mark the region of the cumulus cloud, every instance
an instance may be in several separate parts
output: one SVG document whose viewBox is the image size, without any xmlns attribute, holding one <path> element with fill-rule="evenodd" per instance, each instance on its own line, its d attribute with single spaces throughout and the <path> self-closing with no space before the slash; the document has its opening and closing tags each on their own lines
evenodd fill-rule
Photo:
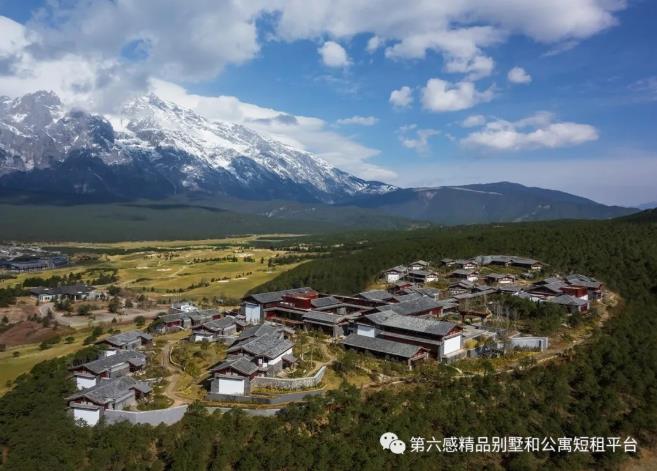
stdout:
<svg viewBox="0 0 657 471">
<path fill-rule="evenodd" d="M 410 106 L 414 100 L 412 91 L 410 87 L 406 86 L 402 86 L 400 89 L 394 90 L 390 93 L 389 101 L 394 107 L 399 108 L 404 108 Z"/>
<path fill-rule="evenodd" d="M 466 128 L 479 126 L 483 125 L 486 121 L 486 118 L 482 115 L 471 115 L 466 118 L 462 121 L 461 126 Z"/>
<path fill-rule="evenodd" d="M 382 39 L 375 35 L 369 39 L 367 43 L 366 50 L 369 53 L 374 53 L 383 43 Z"/>
<path fill-rule="evenodd" d="M 473 132 L 461 141 L 463 145 L 501 151 L 547 148 L 555 148 L 575 146 L 587 142 L 597 140 L 599 135 L 597 129 L 590 125 L 571 122 L 555 122 L 552 113 L 541 112 L 526 118 L 513 122 L 502 120 L 489 121 L 480 131 Z"/>
<path fill-rule="evenodd" d="M 333 130 L 325 120 L 315 117 L 299 115 L 292 115 L 283 111 L 244 102 L 233 96 L 206 96 L 189 93 L 182 87 L 168 81 L 154 80 L 151 84 L 151 90 L 163 99 L 169 100 L 191 109 L 210 120 L 218 120 L 239 123 L 295 147 L 312 152 L 337 167 L 366 179 L 390 180 L 396 177 L 395 173 L 368 161 L 379 154 L 379 150 L 365 146 Z"/>
<path fill-rule="evenodd" d="M 465 80 L 472 81 L 491 73 L 495 63 L 486 53 L 486 48 L 505 41 L 512 35 L 523 35 L 550 46 L 579 42 L 615 24 L 615 13 L 627 6 L 625 0 L 537 0 L 530 2 L 515 0 L 465 0 L 458 2 L 400 2 L 393 0 L 316 0 L 311 3 L 298 0 L 248 1 L 228 0 L 220 2 L 212 0 L 131 0 L 95 2 L 85 0 L 47 1 L 24 26 L 3 18 L 0 30 L 0 51 L 5 88 L 0 93 L 15 93 L 23 79 L 25 84 L 46 83 L 47 72 L 58 68 L 69 71 L 82 70 L 83 79 L 54 75 L 54 84 L 47 88 L 64 89 L 98 106 L 121 101 L 145 90 L 150 77 L 182 83 L 198 82 L 215 78 L 227 64 L 241 64 L 258 56 L 263 41 L 290 41 L 332 38 L 322 49 L 325 62 L 333 67 L 344 67 L 349 59 L 339 42 L 361 34 L 369 34 L 368 50 L 372 51 L 386 44 L 386 56 L 395 60 L 423 58 L 429 50 L 442 54 L 444 72 L 464 74 Z"/>
<path fill-rule="evenodd" d="M 355 125 L 368 126 L 372 126 L 377 123 L 379 119 L 373 116 L 360 116 L 356 115 L 349 118 L 338 119 L 336 124 L 343 125 Z"/>
<path fill-rule="evenodd" d="M 339 44 L 333 41 L 327 41 L 318 49 L 318 53 L 320 54 L 322 61 L 326 66 L 336 68 L 341 68 L 349 65 L 349 59 L 346 50 Z"/>
<path fill-rule="evenodd" d="M 532 81 L 532 77 L 521 67 L 516 66 L 509 70 L 507 75 L 507 79 L 512 83 L 519 84 L 527 84 Z"/>
<path fill-rule="evenodd" d="M 411 125 L 407 125 L 400 127 L 397 133 L 401 144 L 405 147 L 413 150 L 420 154 L 426 154 L 429 150 L 429 139 L 441 133 L 437 130 L 433 129 L 418 129 L 416 124 Z"/>
<path fill-rule="evenodd" d="M 494 95 L 492 87 L 484 91 L 478 91 L 473 82 L 467 81 L 462 81 L 457 83 L 453 83 L 437 78 L 428 79 L 426 86 L 422 90 L 422 104 L 425 109 L 437 112 L 455 111 L 467 109 L 472 107 L 479 103 L 490 101 Z"/>
<path fill-rule="evenodd" d="M 369 33 L 386 39 L 390 44 L 386 49 L 386 56 L 392 59 L 417 59 L 425 57 L 428 50 L 444 55 L 445 70 L 456 69 L 479 68 L 478 75 L 485 74 L 484 48 L 504 41 L 511 35 L 519 34 L 549 45 L 585 39 L 616 24 L 614 13 L 626 7 L 626 0 L 558 0 L 536 0 L 529 2 L 518 0 L 464 0 L 457 2 L 399 2 L 395 0 L 316 0 L 311 3 L 296 0 L 282 3 L 279 10 L 280 16 L 275 28 L 278 37 L 289 41 L 301 38 L 313 39 L 327 35 L 336 38 L 349 38 L 362 33 Z"/>
</svg>

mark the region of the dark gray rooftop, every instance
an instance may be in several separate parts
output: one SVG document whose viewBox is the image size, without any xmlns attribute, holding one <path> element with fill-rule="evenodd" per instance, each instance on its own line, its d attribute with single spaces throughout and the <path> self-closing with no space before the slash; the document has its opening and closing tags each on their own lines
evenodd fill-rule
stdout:
<svg viewBox="0 0 657 471">
<path fill-rule="evenodd" d="M 68 397 L 67 400 L 73 400 L 81 398 L 85 398 L 97 404 L 106 404 L 118 401 L 130 395 L 132 388 L 146 394 L 152 390 L 147 383 L 135 380 L 129 376 L 122 376 L 122 377 L 106 380 L 102 380 L 96 385 L 90 388 L 78 392 Z"/>
<path fill-rule="evenodd" d="M 407 359 L 411 358 L 421 351 L 421 347 L 414 345 L 397 342 L 379 338 L 368 337 L 355 334 L 351 334 L 342 341 L 343 345 L 353 347 L 402 358 Z"/>
<path fill-rule="evenodd" d="M 373 301 L 385 301 L 393 298 L 393 296 L 388 292 L 384 290 L 370 290 L 372 291 L 367 291 L 359 293 L 358 292 L 358 296 L 365 299 Z"/>
<path fill-rule="evenodd" d="M 392 311 L 384 311 L 367 315 L 365 317 L 375 324 L 380 326 L 404 330 L 411 332 L 423 333 L 441 336 L 447 335 L 450 331 L 456 327 L 454 323 L 429 319 L 399 315 Z"/>
<path fill-rule="evenodd" d="M 257 302 L 261 304 L 266 304 L 281 301 L 285 295 L 305 294 L 315 291 L 311 288 L 307 287 L 297 288 L 285 290 L 270 292 L 250 294 L 243 299 L 252 299 Z"/>
<path fill-rule="evenodd" d="M 231 368 L 240 373 L 246 376 L 249 376 L 258 371 L 257 365 L 248 359 L 244 357 L 240 357 L 235 359 L 229 360 L 224 362 L 212 370 L 214 372 L 219 372 Z"/>
<path fill-rule="evenodd" d="M 416 298 L 396 304 L 389 304 L 378 308 L 379 311 L 386 311 L 391 310 L 398 314 L 406 316 L 420 313 L 441 307 L 434 299 L 427 297 L 418 297 Z"/>
<path fill-rule="evenodd" d="M 126 352 L 121 352 L 105 357 L 71 368 L 72 369 L 84 368 L 98 375 L 120 364 L 127 362 L 134 366 L 143 366 L 146 362 L 146 358 L 144 354 L 136 351 L 124 351 Z"/>
<path fill-rule="evenodd" d="M 294 344 L 290 341 L 281 338 L 275 335 L 269 334 L 260 336 L 241 342 L 230 347 L 226 352 L 231 353 L 238 351 L 242 351 L 253 356 L 263 356 L 272 359 L 277 357 L 294 346 Z"/>
<path fill-rule="evenodd" d="M 224 317 L 224 318 L 212 320 L 204 323 L 201 325 L 194 328 L 195 329 L 200 329 L 202 328 L 211 331 L 220 331 L 229 327 L 236 324 L 235 318 L 230 317 Z"/>
<path fill-rule="evenodd" d="M 337 324 L 347 319 L 347 316 L 327 312 L 315 311 L 309 311 L 308 313 L 304 314 L 303 319 L 306 320 L 313 321 L 330 324 Z"/>
<path fill-rule="evenodd" d="M 567 294 L 565 294 L 546 300 L 550 303 L 568 306 L 574 306 L 578 307 L 583 306 L 588 304 L 587 301 L 583 300 Z"/>
<path fill-rule="evenodd" d="M 113 335 L 105 339 L 100 341 L 99 343 L 110 343 L 110 344 L 118 347 L 122 346 L 127 345 L 140 338 L 144 340 L 150 341 L 152 340 L 152 336 L 146 333 L 139 331 L 129 331 Z"/>
<path fill-rule="evenodd" d="M 579 274 L 574 274 L 566 276 L 566 282 L 574 286 L 579 286 L 588 288 L 593 289 L 599 289 L 602 285 L 602 283 L 594 278 Z"/>
<path fill-rule="evenodd" d="M 312 300 L 311 301 L 311 305 L 316 308 L 332 306 L 334 305 L 341 304 L 341 302 L 332 296 L 328 296 L 326 297 L 317 298 Z"/>
</svg>

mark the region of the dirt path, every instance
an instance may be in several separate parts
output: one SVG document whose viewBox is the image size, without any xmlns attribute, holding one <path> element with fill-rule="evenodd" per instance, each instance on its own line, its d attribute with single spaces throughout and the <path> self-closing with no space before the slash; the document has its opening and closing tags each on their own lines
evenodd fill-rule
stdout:
<svg viewBox="0 0 657 471">
<path fill-rule="evenodd" d="M 167 379 L 168 383 L 163 392 L 164 396 L 165 395 L 174 401 L 173 406 L 183 405 L 189 402 L 177 394 L 177 388 L 179 380 L 180 380 L 181 372 L 180 368 L 172 363 L 171 358 L 171 352 L 178 340 L 169 340 L 162 350 L 162 366 L 170 372 L 170 375 Z"/>
</svg>

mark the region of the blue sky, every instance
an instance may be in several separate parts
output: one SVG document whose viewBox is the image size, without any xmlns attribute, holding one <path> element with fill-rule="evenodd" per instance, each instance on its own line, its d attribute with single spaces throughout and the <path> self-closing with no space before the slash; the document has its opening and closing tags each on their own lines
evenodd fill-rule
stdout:
<svg viewBox="0 0 657 471">
<path fill-rule="evenodd" d="M 506 180 L 572 192 L 606 203 L 630 205 L 657 200 L 657 134 L 655 130 L 657 103 L 657 33 L 654 29 L 657 4 L 646 0 L 466 0 L 450 2 L 328 1 L 305 2 L 276 0 L 270 2 L 142 0 L 41 2 L 0 0 L 0 94 L 15 96 L 40 88 L 54 89 L 68 105 L 108 113 L 133 96 L 151 91 L 209 117 L 240 122 L 314 152 L 337 166 L 364 178 L 379 179 L 403 186 L 437 186 Z"/>
</svg>

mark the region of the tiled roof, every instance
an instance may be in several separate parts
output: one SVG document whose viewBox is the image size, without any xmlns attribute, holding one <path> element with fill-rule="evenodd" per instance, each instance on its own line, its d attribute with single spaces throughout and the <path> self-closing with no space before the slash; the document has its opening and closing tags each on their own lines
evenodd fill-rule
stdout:
<svg viewBox="0 0 657 471">
<path fill-rule="evenodd" d="M 266 304 L 281 301 L 285 295 L 294 295 L 310 293 L 314 292 L 313 288 L 306 287 L 299 288 L 277 291 L 273 292 L 257 293 L 247 296 L 243 299 L 248 299 L 250 298 L 261 304 Z"/>
<path fill-rule="evenodd" d="M 341 302 L 332 296 L 326 296 L 328 297 L 324 297 L 313 299 L 311 300 L 311 304 L 312 306 L 317 308 L 322 307 L 326 307 L 334 305 L 340 304 Z"/>
<path fill-rule="evenodd" d="M 308 313 L 304 314 L 303 319 L 305 320 L 314 321 L 331 324 L 337 324 L 345 320 L 346 318 L 345 316 L 337 314 L 327 312 L 315 311 L 309 311 Z"/>
<path fill-rule="evenodd" d="M 442 336 L 446 335 L 457 326 L 454 323 L 429 319 L 399 315 L 392 311 L 385 311 L 366 315 L 365 317 L 375 324 L 381 326 L 405 330 L 412 332 L 424 333 Z"/>
<path fill-rule="evenodd" d="M 385 290 L 370 290 L 372 291 L 367 291 L 359 293 L 358 292 L 358 296 L 365 299 L 375 301 L 384 301 L 392 298 L 393 296 Z"/>
<path fill-rule="evenodd" d="M 143 393 L 147 393 L 151 391 L 150 387 L 147 383 L 136 380 L 128 376 L 121 377 L 107 380 L 102 380 L 96 385 L 90 388 L 80 391 L 73 395 L 68 397 L 67 400 L 73 400 L 81 398 L 85 398 L 97 404 L 106 404 L 118 401 L 130 395 L 133 388 Z"/>
<path fill-rule="evenodd" d="M 201 328 L 211 331 L 219 331 L 227 328 L 231 326 L 236 324 L 235 319 L 231 317 L 224 317 L 224 318 L 213 320 L 206 322 L 201 325 L 194 328 L 194 330 L 203 329 Z"/>
<path fill-rule="evenodd" d="M 113 335 L 99 342 L 102 343 L 109 343 L 115 346 L 121 346 L 126 345 L 130 343 L 139 338 L 141 338 L 148 341 L 152 340 L 152 336 L 146 333 L 139 331 L 129 331 Z"/>
<path fill-rule="evenodd" d="M 244 357 L 240 357 L 235 359 L 226 361 L 211 371 L 215 372 L 219 372 L 231 368 L 240 373 L 246 376 L 249 376 L 258 371 L 258 367 L 253 362 L 248 359 Z"/>
<path fill-rule="evenodd" d="M 133 351 L 126 351 L 124 352 L 120 352 L 109 356 L 103 357 L 93 361 L 71 368 L 72 369 L 84 368 L 96 374 L 100 374 L 120 364 L 127 362 L 134 366 L 141 366 L 145 365 L 146 361 L 145 355 L 139 352 Z"/>
<path fill-rule="evenodd" d="M 253 356 L 263 356 L 272 359 L 277 357 L 286 351 L 292 348 L 294 344 L 290 341 L 281 338 L 275 335 L 266 334 L 268 335 L 259 336 L 247 341 L 241 342 L 230 347 L 227 351 L 231 353 L 238 351 L 242 351 Z"/>
<path fill-rule="evenodd" d="M 383 311 L 391 310 L 398 314 L 406 316 L 438 308 L 441 306 L 434 299 L 427 297 L 419 297 L 414 299 L 396 304 L 391 304 L 379 307 L 378 310 Z"/>
<path fill-rule="evenodd" d="M 411 358 L 423 349 L 419 346 L 402 343 L 379 338 L 368 337 L 355 334 L 351 334 L 342 341 L 343 345 L 371 351 L 387 355 L 395 356 L 407 359 Z"/>
</svg>

